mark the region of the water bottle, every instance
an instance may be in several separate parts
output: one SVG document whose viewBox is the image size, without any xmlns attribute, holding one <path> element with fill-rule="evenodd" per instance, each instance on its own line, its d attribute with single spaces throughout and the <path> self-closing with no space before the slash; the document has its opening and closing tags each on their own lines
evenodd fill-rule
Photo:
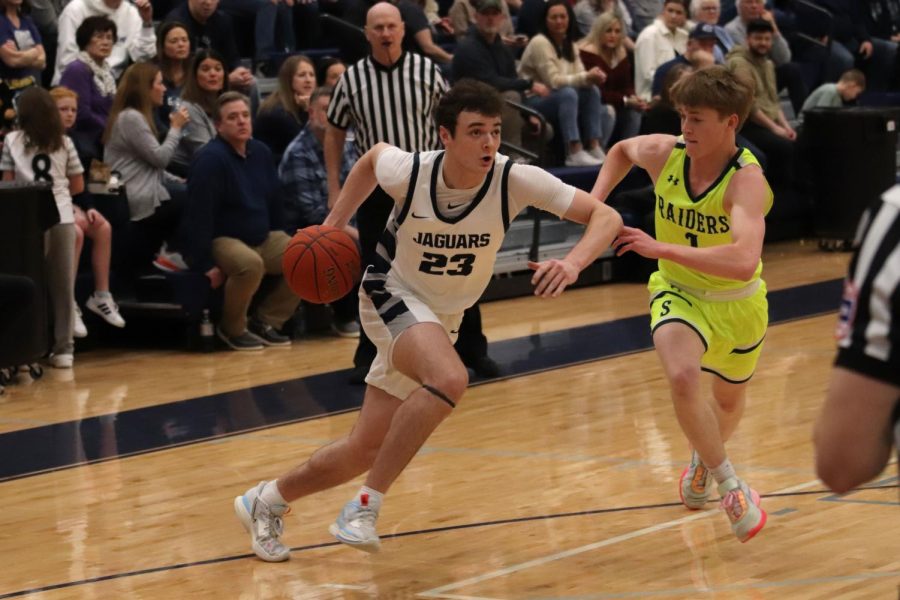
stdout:
<svg viewBox="0 0 900 600">
<path fill-rule="evenodd" d="M 215 348 L 215 335 L 214 326 L 211 320 L 209 309 L 203 309 L 199 327 L 200 347 L 201 351 L 206 352 L 212 352 Z"/>
</svg>

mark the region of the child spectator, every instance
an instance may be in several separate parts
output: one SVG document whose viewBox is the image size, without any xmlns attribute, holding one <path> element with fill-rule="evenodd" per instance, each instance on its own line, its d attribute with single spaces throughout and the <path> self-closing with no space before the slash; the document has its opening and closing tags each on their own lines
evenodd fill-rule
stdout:
<svg viewBox="0 0 900 600">
<path fill-rule="evenodd" d="M 125 323 L 111 294 L 109 289 L 112 230 L 109 223 L 100 212 L 93 208 L 90 194 L 82 193 L 73 198 L 73 206 L 75 230 L 75 248 L 73 269 L 76 276 L 85 235 L 92 240 L 91 264 L 94 278 L 94 293 L 87 299 L 86 307 L 114 327 L 124 327 Z M 50 91 L 50 95 L 55 102 L 65 131 L 71 130 L 76 121 L 78 98 L 77 94 L 67 88 L 60 86 Z M 87 330 L 77 303 L 73 303 L 74 311 L 74 322 L 73 331 L 74 337 L 87 337 Z"/>
<path fill-rule="evenodd" d="M 820 86 L 811 93 L 803 104 L 802 111 L 818 108 L 839 108 L 855 101 L 866 88 L 866 78 L 863 72 L 857 69 L 850 69 L 842 74 L 837 83 L 827 83 Z"/>
<path fill-rule="evenodd" d="M 47 279 L 53 314 L 53 344 L 49 362 L 55 368 L 71 368 L 73 364 L 74 271 L 73 267 L 76 236 L 71 196 L 84 190 L 83 169 L 72 142 L 65 134 L 61 118 L 53 99 L 47 91 L 35 85 L 22 92 L 18 102 L 17 119 L 20 129 L 7 134 L 0 159 L 3 181 L 44 182 L 51 184 L 60 219 L 59 223 L 48 229 L 45 238 Z"/>
</svg>

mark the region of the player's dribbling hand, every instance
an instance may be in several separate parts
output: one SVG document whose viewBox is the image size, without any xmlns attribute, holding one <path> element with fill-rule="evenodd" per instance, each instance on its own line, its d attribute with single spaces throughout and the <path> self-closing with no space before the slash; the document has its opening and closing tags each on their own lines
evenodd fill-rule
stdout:
<svg viewBox="0 0 900 600">
<path fill-rule="evenodd" d="M 531 281 L 535 288 L 535 295 L 545 298 L 558 297 L 566 287 L 576 281 L 580 270 L 566 260 L 552 259 L 539 262 L 528 261 L 528 267 L 535 271 Z"/>
<path fill-rule="evenodd" d="M 647 258 L 656 259 L 660 258 L 659 253 L 660 244 L 652 237 L 640 229 L 624 226 L 612 245 L 618 257 L 629 251 L 633 251 Z"/>
</svg>

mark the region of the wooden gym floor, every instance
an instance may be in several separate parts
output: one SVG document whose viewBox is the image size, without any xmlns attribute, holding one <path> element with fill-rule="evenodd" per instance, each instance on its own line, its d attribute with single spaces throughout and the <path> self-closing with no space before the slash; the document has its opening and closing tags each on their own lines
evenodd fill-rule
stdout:
<svg viewBox="0 0 900 600">
<path fill-rule="evenodd" d="M 232 498 L 259 480 L 276 476 L 352 426 L 362 389 L 343 383 L 356 341 L 325 337 L 302 339 L 291 348 L 252 353 L 189 354 L 175 351 L 94 351 L 77 355 L 74 372 L 49 370 L 41 381 L 11 386 L 0 400 L 0 487 L 5 525 L 0 533 L 0 598 L 300 598 L 304 599 L 427 598 L 478 600 L 648 598 L 889 598 L 897 596 L 898 488 L 893 465 L 869 488 L 836 498 L 814 478 L 811 432 L 826 386 L 834 349 L 832 331 L 848 255 L 823 253 L 797 242 L 768 246 L 764 259 L 774 317 L 743 421 L 728 450 L 739 471 L 763 495 L 770 522 L 755 540 L 740 545 L 713 501 L 705 511 L 689 512 L 678 503 L 677 482 L 688 456 L 656 357 L 647 347 L 645 286 L 617 284 L 574 290 L 553 301 L 525 298 L 483 304 L 485 330 L 509 378 L 473 385 L 453 416 L 440 427 L 389 493 L 378 525 L 385 542 L 380 555 L 370 556 L 335 544 L 326 528 L 359 481 L 294 503 L 283 540 L 293 548 L 289 563 L 267 564 L 252 557 L 247 536 L 232 513 Z"/>
</svg>

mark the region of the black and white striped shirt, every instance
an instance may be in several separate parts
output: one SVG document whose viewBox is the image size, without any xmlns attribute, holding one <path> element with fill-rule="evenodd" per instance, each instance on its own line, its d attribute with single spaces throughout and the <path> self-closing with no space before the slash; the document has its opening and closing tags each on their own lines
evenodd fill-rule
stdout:
<svg viewBox="0 0 900 600">
<path fill-rule="evenodd" d="M 331 124 L 343 130 L 355 125 L 356 145 L 361 154 L 379 142 L 386 142 L 406 151 L 427 151 L 441 148 L 437 127 L 433 119 L 433 111 L 439 100 L 449 88 L 434 61 L 418 54 L 405 52 L 391 67 L 385 67 L 369 56 L 349 67 L 336 86 L 329 105 L 327 117 Z"/>
<path fill-rule="evenodd" d="M 837 334 L 839 350 L 835 364 L 894 385 L 900 385 L 900 198 L 900 186 L 896 186 L 883 195 L 881 203 L 872 208 L 863 219 L 859 231 L 859 247 L 851 263 L 842 301 Z"/>
</svg>

